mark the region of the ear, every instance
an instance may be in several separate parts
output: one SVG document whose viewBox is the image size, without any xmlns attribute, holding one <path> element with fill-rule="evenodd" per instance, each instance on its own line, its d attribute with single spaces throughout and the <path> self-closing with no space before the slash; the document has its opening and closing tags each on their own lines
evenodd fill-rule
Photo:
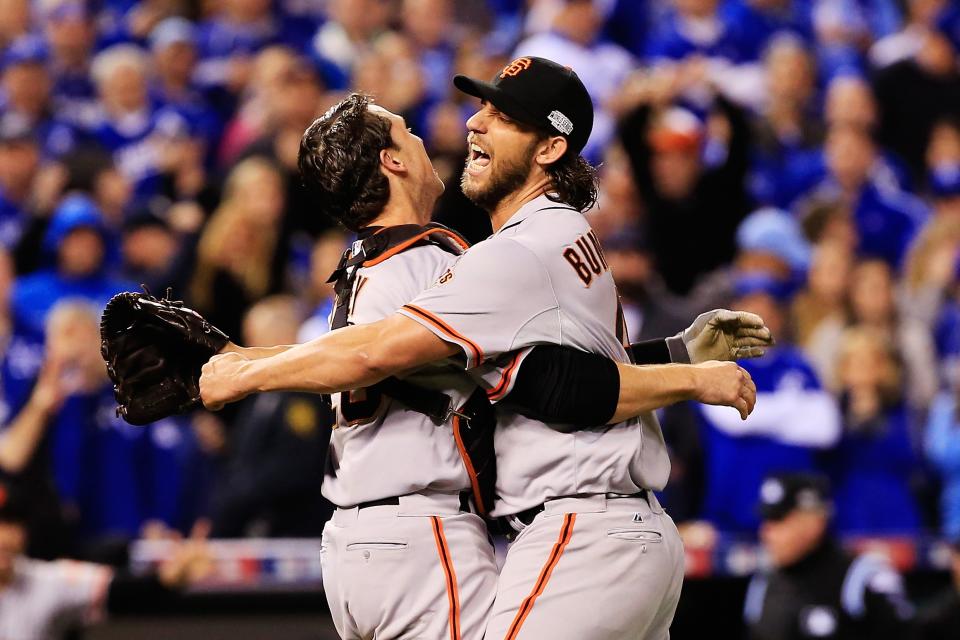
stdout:
<svg viewBox="0 0 960 640">
<path fill-rule="evenodd" d="M 379 157 L 381 166 L 386 172 L 398 175 L 402 175 L 406 174 L 408 170 L 404 163 L 397 155 L 397 149 L 388 148 L 380 151 Z"/>
<path fill-rule="evenodd" d="M 568 144 L 566 138 L 559 136 L 551 136 L 540 145 L 535 156 L 535 160 L 540 167 L 543 168 L 558 161 L 567 152 Z"/>
</svg>

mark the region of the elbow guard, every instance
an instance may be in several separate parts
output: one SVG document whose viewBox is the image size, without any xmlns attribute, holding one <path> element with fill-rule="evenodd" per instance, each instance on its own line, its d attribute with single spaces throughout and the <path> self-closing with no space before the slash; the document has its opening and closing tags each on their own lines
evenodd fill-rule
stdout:
<svg viewBox="0 0 960 640">
<path fill-rule="evenodd" d="M 513 409 L 525 416 L 549 423 L 560 431 L 569 432 L 579 429 L 606 425 L 615 413 L 619 401 L 620 379 L 616 362 L 603 356 L 554 345 L 541 345 L 534 348 L 523 361 L 511 392 L 504 401 Z"/>
</svg>

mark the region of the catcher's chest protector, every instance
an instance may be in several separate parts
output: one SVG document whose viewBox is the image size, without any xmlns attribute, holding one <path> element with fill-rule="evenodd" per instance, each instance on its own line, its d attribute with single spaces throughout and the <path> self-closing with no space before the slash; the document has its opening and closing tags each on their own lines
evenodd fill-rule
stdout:
<svg viewBox="0 0 960 640">
<path fill-rule="evenodd" d="M 462 407 L 455 407 L 449 395 L 436 390 L 425 388 L 395 377 L 390 377 L 373 386 L 380 392 L 429 417 L 439 425 L 451 422 L 454 437 L 471 480 L 475 504 L 480 514 L 485 516 L 492 507 L 496 476 L 493 437 L 495 418 L 493 408 L 482 388 L 478 388 Z M 460 256 L 470 245 L 454 231 L 435 223 L 424 225 L 402 225 L 386 227 L 367 237 L 355 241 L 344 253 L 337 268 L 327 281 L 335 284 L 336 297 L 330 329 L 338 329 L 348 325 L 355 282 L 360 268 L 373 266 L 409 249 L 429 244 L 455 255 Z"/>
</svg>

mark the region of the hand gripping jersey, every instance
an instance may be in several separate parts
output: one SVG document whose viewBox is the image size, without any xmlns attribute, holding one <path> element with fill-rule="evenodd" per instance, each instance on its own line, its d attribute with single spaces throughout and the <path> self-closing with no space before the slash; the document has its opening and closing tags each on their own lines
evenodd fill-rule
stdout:
<svg viewBox="0 0 960 640">
<path fill-rule="evenodd" d="M 370 387 L 334 395 L 337 422 L 332 436 L 323 494 L 338 506 L 347 506 L 424 490 L 455 491 L 472 490 L 477 508 L 483 515 L 491 508 L 495 466 L 492 453 L 493 409 L 471 378 L 453 363 L 432 364 L 404 378 L 392 377 Z M 336 300 L 331 319 L 331 329 L 377 321 L 391 314 L 442 277 L 468 244 L 452 231 L 438 224 L 424 226 L 406 225 L 366 230 L 346 252 L 329 282 L 336 282 Z"/>
<path fill-rule="evenodd" d="M 403 306 L 400 312 L 463 350 L 468 370 L 493 361 L 503 367 L 498 379 L 485 378 L 494 401 L 506 395 L 525 352 L 510 354 L 540 344 L 555 344 L 600 354 L 619 361 L 627 362 L 626 339 L 616 286 L 596 237 L 582 214 L 570 207 L 541 196 L 525 204 L 497 233 L 467 251 L 436 285 Z M 659 425 L 653 412 L 620 424 L 563 434 L 545 424 L 498 408 L 495 440 L 498 476 L 494 516 L 514 514 L 556 497 L 609 493 L 632 495 L 643 489 L 662 489 L 671 467 Z"/>
</svg>

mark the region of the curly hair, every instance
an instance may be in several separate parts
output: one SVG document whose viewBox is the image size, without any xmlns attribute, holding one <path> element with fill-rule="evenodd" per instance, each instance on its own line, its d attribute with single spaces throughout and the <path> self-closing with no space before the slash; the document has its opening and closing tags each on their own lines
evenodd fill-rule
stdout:
<svg viewBox="0 0 960 640">
<path fill-rule="evenodd" d="M 597 201 L 598 193 L 598 171 L 581 156 L 576 154 L 568 153 L 555 163 L 547 166 L 546 171 L 551 181 L 553 193 L 546 194 L 548 199 L 557 202 L 568 204 L 581 212 L 585 212 L 592 208 Z"/>
<path fill-rule="evenodd" d="M 584 213 L 594 206 L 598 198 L 599 178 L 598 170 L 579 154 L 568 151 L 557 161 L 547 166 L 545 170 L 550 179 L 552 192 L 546 194 L 547 198 L 555 202 L 567 204 Z M 540 128 L 534 128 L 538 142 L 548 139 L 556 134 Z"/>
<path fill-rule="evenodd" d="M 367 94 L 353 93 L 330 109 L 307 128 L 301 140 L 298 157 L 298 164 L 302 182 L 313 200 L 324 213 L 351 231 L 357 231 L 371 222 L 382 210 L 388 201 L 390 194 L 388 179 L 380 172 L 379 151 L 395 146 L 390 133 L 391 125 L 389 119 L 367 110 L 373 99 Z"/>
</svg>

